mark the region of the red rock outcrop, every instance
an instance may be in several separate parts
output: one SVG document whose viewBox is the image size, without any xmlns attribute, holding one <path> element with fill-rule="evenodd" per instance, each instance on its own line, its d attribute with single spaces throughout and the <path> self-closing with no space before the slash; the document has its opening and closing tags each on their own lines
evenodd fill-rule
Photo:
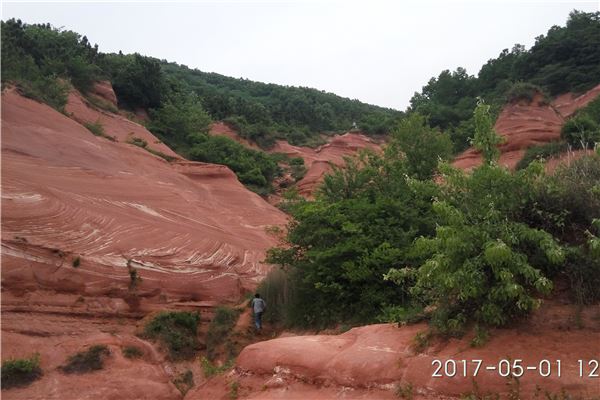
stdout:
<svg viewBox="0 0 600 400">
<path fill-rule="evenodd" d="M 493 330 L 489 341 L 481 347 L 471 347 L 469 338 L 434 341 L 422 352 L 414 351 L 415 335 L 426 330 L 426 325 L 421 324 L 399 327 L 389 324 L 373 325 L 356 328 L 339 335 L 319 335 L 283 337 L 253 344 L 245 348 L 238 357 L 236 370 L 230 377 L 230 381 L 237 380 L 249 398 L 273 399 L 282 398 L 304 398 L 308 395 L 318 398 L 337 397 L 343 393 L 352 398 L 392 398 L 396 386 L 411 387 L 411 394 L 422 399 L 458 398 L 479 388 L 479 395 L 516 393 L 517 388 L 505 376 L 508 361 L 512 366 L 517 359 L 524 370 L 519 382 L 519 399 L 533 398 L 537 391 L 557 394 L 564 390 L 570 395 L 591 398 L 600 395 L 600 386 L 595 378 L 587 376 L 591 371 L 586 367 L 584 376 L 580 376 L 579 359 L 587 363 L 600 357 L 600 324 L 596 318 L 597 308 L 589 307 L 581 312 L 584 328 L 570 329 L 569 316 L 575 314 L 575 307 L 550 302 L 529 319 L 512 328 Z M 197 390 L 189 399 L 200 399 L 209 390 L 215 390 L 219 383 L 215 382 Z M 436 369 L 435 359 L 442 363 L 441 377 L 433 376 Z M 471 360 L 482 360 L 481 369 L 473 377 L 476 364 Z M 547 365 L 543 360 L 550 361 L 551 375 L 543 376 Z M 467 373 L 464 377 L 464 363 L 460 360 L 467 360 Z M 451 360 L 448 369 L 444 369 L 447 360 Z M 559 377 L 557 359 L 561 362 Z"/>
<path fill-rule="evenodd" d="M 509 168 L 513 169 L 523 156 L 528 147 L 558 140 L 560 136 L 560 131 L 565 119 L 569 117 L 578 109 L 586 105 L 600 95 L 600 84 L 586 93 L 576 97 L 571 94 L 566 94 L 559 96 L 552 102 L 548 104 L 539 95 L 530 103 L 521 102 L 505 106 L 498 117 L 494 129 L 506 140 L 499 147 L 501 152 L 499 164 Z M 467 170 L 481 164 L 481 154 L 471 147 L 456 158 L 453 165 L 459 168 Z"/>
<path fill-rule="evenodd" d="M 116 107 L 117 105 L 117 98 L 115 93 L 110 82 L 108 81 L 99 81 L 94 84 L 90 94 L 98 97 L 106 101 Z"/>
<path fill-rule="evenodd" d="M 224 166 L 184 161 L 169 163 L 142 148 L 123 142 L 132 133 L 148 142 L 148 146 L 169 155 L 177 156 L 143 127 L 119 116 L 89 108 L 77 93 L 72 93 L 67 108 L 73 120 L 45 105 L 18 95 L 13 89 L 2 94 L 2 291 L 27 292 L 38 288 L 89 295 L 127 298 L 130 280 L 128 265 L 136 269 L 142 279 L 137 289 L 143 301 L 216 300 L 223 302 L 236 301 L 244 289 L 252 288 L 270 267 L 263 263 L 265 250 L 277 243 L 275 239 L 264 231 L 267 226 L 286 224 L 286 216 L 257 195 L 245 189 L 230 170 Z M 118 137 L 116 143 L 96 136 L 74 120 L 101 121 L 107 135 Z M 80 266 L 72 266 L 78 257 Z"/>
<path fill-rule="evenodd" d="M 306 196 L 310 196 L 326 174 L 331 171 L 333 165 L 340 166 L 344 164 L 344 157 L 355 155 L 360 149 L 370 149 L 378 151 L 382 148 L 366 135 L 348 132 L 342 135 L 337 135 L 332 137 L 329 142 L 315 149 L 307 147 L 297 146 L 292 145 L 285 141 L 278 141 L 270 151 L 274 153 L 284 153 L 291 157 L 299 157 L 303 158 L 307 169 L 305 176 L 297 183 L 297 188 L 300 194 Z"/>
<path fill-rule="evenodd" d="M 19 358 L 36 353 L 40 354 L 40 366 L 43 372 L 41 378 L 29 386 L 2 391 L 2 399 L 42 400 L 132 399 L 146 399 L 169 400 L 182 398 L 172 382 L 166 367 L 164 357 L 149 344 L 134 335 L 134 324 L 93 317 L 86 318 L 45 313 L 44 315 L 3 312 L 2 319 L 2 359 Z M 84 350 L 93 345 L 106 345 L 110 352 L 104 363 L 104 368 L 93 373 L 79 374 L 66 374 L 60 370 L 60 366 L 65 365 L 69 356 Z M 135 359 L 124 358 L 122 351 L 125 346 L 134 346 L 143 351 L 142 357 Z"/>
</svg>

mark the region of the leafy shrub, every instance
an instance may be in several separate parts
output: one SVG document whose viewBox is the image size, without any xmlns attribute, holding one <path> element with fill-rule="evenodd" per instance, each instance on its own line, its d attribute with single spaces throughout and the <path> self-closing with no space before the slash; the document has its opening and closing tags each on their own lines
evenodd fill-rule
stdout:
<svg viewBox="0 0 600 400">
<path fill-rule="evenodd" d="M 561 130 L 561 138 L 576 148 L 593 148 L 596 143 L 600 142 L 600 128 L 597 122 L 591 117 L 584 113 L 580 113 L 567 121 L 563 126 Z"/>
<path fill-rule="evenodd" d="M 289 164 L 291 171 L 292 178 L 296 181 L 298 181 L 302 179 L 305 175 L 307 171 L 303 158 L 299 157 L 293 157 L 295 158 L 290 158 L 289 163 Z"/>
<path fill-rule="evenodd" d="M 562 242 L 577 246 L 585 243 L 588 237 L 586 231 L 593 231 L 592 225 L 594 218 L 600 214 L 600 155 L 589 155 L 573 161 L 568 165 L 562 165 L 551 175 L 531 187 L 532 198 L 520 218 L 529 225 L 549 232 Z"/>
<path fill-rule="evenodd" d="M 574 161 L 569 165 L 561 165 L 553 175 L 547 177 L 539 184 L 531 187 L 532 197 L 521 219 L 530 225 L 548 231 L 567 246 L 566 263 L 560 268 L 547 268 L 545 272 L 549 277 L 564 277 L 570 283 L 571 295 L 575 301 L 581 304 L 593 304 L 600 301 L 600 254 L 595 253 L 594 248 L 600 230 L 595 219 L 600 213 L 600 155 L 589 155 Z"/>
<path fill-rule="evenodd" d="M 274 157 L 264 152 L 255 150 L 249 149 L 227 137 L 223 136 L 194 135 L 194 145 L 189 153 L 192 160 L 221 164 L 226 165 L 234 171 L 241 182 L 251 189 L 259 188 L 269 192 L 272 190 L 271 181 L 281 172 Z"/>
<path fill-rule="evenodd" d="M 445 160 L 449 158 L 452 153 L 452 144 L 448 135 L 426 125 L 426 119 L 419 114 L 413 113 L 401 121 L 398 126 L 393 132 L 394 141 L 392 141 L 388 151 L 398 152 L 402 152 L 407 159 L 407 164 L 408 173 L 420 179 L 426 179 L 432 177 L 440 159 Z"/>
<path fill-rule="evenodd" d="M 66 373 L 84 373 L 102 369 L 104 360 L 110 353 L 109 348 L 105 345 L 93 345 L 88 350 L 77 353 L 69 357 L 66 364 L 60 368 Z"/>
<path fill-rule="evenodd" d="M 540 304 L 535 295 L 549 293 L 553 284 L 541 272 L 542 264 L 558 265 L 564 261 L 564 252 L 550 234 L 516 221 L 523 200 L 536 177 L 533 171 L 528 170 L 514 175 L 508 171 L 493 165 L 483 165 L 468 176 L 460 171 L 447 169 L 443 178 L 442 195 L 433 203 L 438 220 L 435 237 L 416 239 L 412 251 L 414 256 L 422 261 L 418 268 L 391 269 L 388 278 L 402 285 L 407 276 L 417 279 L 410 293 L 421 303 L 432 307 L 431 322 L 443 334 L 460 334 L 467 322 L 474 321 L 483 325 L 500 326 L 535 309 Z"/>
<path fill-rule="evenodd" d="M 516 102 L 524 101 L 529 104 L 533 101 L 536 94 L 542 95 L 545 102 L 547 102 L 547 96 L 544 92 L 542 88 L 538 86 L 528 82 L 522 82 L 522 81 L 514 84 L 508 91 L 506 95 L 506 101 L 509 103 L 518 103 Z"/>
<path fill-rule="evenodd" d="M 188 312 L 176 312 L 162 312 L 156 315 L 151 321 L 147 323 L 144 329 L 144 336 L 151 339 L 158 340 L 161 344 L 165 346 L 171 359 L 176 360 L 189 359 L 193 357 L 198 349 L 199 345 L 197 337 L 197 329 L 200 318 L 198 313 Z"/>
<path fill-rule="evenodd" d="M 81 262 L 80 256 L 76 256 L 73 260 L 72 262 L 72 266 L 75 268 L 79 267 L 80 266 L 80 262 Z"/>
<path fill-rule="evenodd" d="M 146 150 L 152 154 L 162 158 L 168 162 L 171 162 L 177 159 L 176 157 L 165 154 L 157 150 L 147 147 L 145 147 Z"/>
<path fill-rule="evenodd" d="M 2 389 L 8 389 L 14 387 L 23 386 L 27 385 L 41 377 L 42 373 L 40 366 L 40 355 L 36 353 L 29 358 L 17 359 L 10 359 L 3 362 L 1 369 L 1 375 Z"/>
<path fill-rule="evenodd" d="M 192 371 L 188 369 L 184 372 L 178 375 L 173 381 L 174 384 L 184 397 L 188 391 L 194 386 L 194 380 Z"/>
<path fill-rule="evenodd" d="M 239 393 L 238 394 L 239 388 L 239 382 L 235 381 L 229 384 L 229 397 L 231 400 L 235 400 L 238 399 Z"/>
<path fill-rule="evenodd" d="M 96 136 L 105 136 L 105 133 L 103 125 L 101 124 L 99 120 L 95 121 L 97 122 L 91 123 L 84 123 L 84 126 L 91 132 Z"/>
<path fill-rule="evenodd" d="M 127 143 L 129 143 L 142 148 L 146 149 L 147 147 L 147 141 L 141 138 L 133 136 L 127 140 Z"/>
<path fill-rule="evenodd" d="M 144 353 L 143 350 L 138 347 L 134 346 L 125 346 L 122 350 L 123 356 L 130 359 L 133 359 L 142 357 Z"/>
<path fill-rule="evenodd" d="M 20 81 L 16 81 L 19 91 L 26 97 L 45 103 L 49 105 L 58 111 L 64 113 L 64 108 L 67 103 L 69 87 L 68 85 L 53 77 L 41 77 L 39 78 L 29 79 Z"/>
<path fill-rule="evenodd" d="M 213 360 L 217 346 L 225 341 L 231 331 L 234 327 L 239 317 L 239 311 L 237 310 L 226 307 L 217 307 L 215 311 L 215 315 L 208 328 L 206 336 L 206 340 L 207 356 L 209 360 Z"/>
<path fill-rule="evenodd" d="M 494 131 L 493 122 L 490 111 L 490 106 L 480 101 L 473 112 L 473 118 L 475 130 L 474 137 L 472 142 L 474 147 L 481 152 L 485 163 L 489 164 L 493 162 L 496 162 L 500 154 L 500 151 L 497 146 L 503 141 L 503 138 Z"/>
<path fill-rule="evenodd" d="M 217 366 L 211 362 L 208 358 L 202 357 L 200 361 L 201 367 L 203 371 L 205 377 L 208 378 L 212 376 L 220 374 L 232 368 L 234 364 L 234 360 L 232 359 L 229 360 L 222 365 L 221 366 Z"/>
<path fill-rule="evenodd" d="M 421 181 L 408 177 L 407 158 L 397 145 L 393 145 L 383 157 L 368 152 L 355 159 L 348 159 L 344 168 L 336 168 L 324 181 L 314 201 L 292 200 L 285 207 L 295 218 L 288 228 L 287 245 L 268 251 L 268 262 L 284 266 L 285 273 L 274 272 L 260 289 L 269 300 L 271 317 L 282 319 L 286 325 L 323 327 L 344 323 L 352 324 L 375 321 L 384 306 L 402 304 L 408 300 L 407 287 L 395 285 L 381 279 L 390 266 L 399 266 L 408 261 L 407 250 L 414 239 L 420 235 L 433 233 L 434 223 L 430 198 L 436 194 L 436 185 L 430 181 Z"/>
<path fill-rule="evenodd" d="M 517 163 L 516 168 L 517 170 L 521 170 L 527 167 L 532 161 L 537 160 L 548 160 L 554 156 L 559 155 L 567 151 L 569 147 L 567 143 L 563 141 L 558 141 L 556 142 L 552 142 L 530 147 L 526 151 L 522 159 Z"/>
</svg>

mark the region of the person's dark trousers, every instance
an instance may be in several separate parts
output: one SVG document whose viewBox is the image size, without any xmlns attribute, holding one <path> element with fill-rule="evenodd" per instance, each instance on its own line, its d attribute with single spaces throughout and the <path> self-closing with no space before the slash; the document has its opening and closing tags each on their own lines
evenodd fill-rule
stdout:
<svg viewBox="0 0 600 400">
<path fill-rule="evenodd" d="M 255 325 L 258 330 L 262 329 L 262 316 L 263 312 L 258 312 L 254 314 L 255 318 Z"/>
</svg>

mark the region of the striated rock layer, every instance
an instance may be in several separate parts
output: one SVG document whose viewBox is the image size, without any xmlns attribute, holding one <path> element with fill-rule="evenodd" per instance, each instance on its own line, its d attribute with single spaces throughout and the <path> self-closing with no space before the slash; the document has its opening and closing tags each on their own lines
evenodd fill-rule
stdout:
<svg viewBox="0 0 600 400">
<path fill-rule="evenodd" d="M 499 164 L 513 169 L 523 156 L 527 148 L 533 146 L 555 141 L 560 139 L 560 131 L 565 119 L 571 117 L 576 110 L 585 106 L 600 94 L 600 84 L 589 91 L 579 96 L 568 94 L 561 95 L 548 104 L 539 95 L 529 104 L 523 102 L 506 105 L 498 117 L 494 128 L 499 135 L 506 140 L 499 146 L 501 152 Z M 471 147 L 456 158 L 453 165 L 463 169 L 471 169 L 481 164 L 481 154 Z M 576 153 L 575 157 L 581 155 Z"/>
<path fill-rule="evenodd" d="M 89 295 L 128 298 L 131 282 L 128 266 L 136 269 L 140 278 L 136 291 L 141 297 L 162 302 L 188 300 L 236 301 L 244 290 L 253 287 L 269 268 L 263 261 L 266 249 L 276 244 L 276 239 L 266 234 L 265 227 L 286 224 L 286 216 L 240 184 L 232 172 L 223 166 L 180 160 L 171 164 L 144 149 L 125 142 L 131 134 L 147 141 L 148 147 L 169 155 L 177 156 L 143 127 L 115 114 L 93 109 L 75 92 L 70 95 L 67 111 L 72 119 L 45 105 L 23 97 L 13 90 L 7 90 L 2 95 L 2 292 L 22 293 L 40 289 Z M 85 122 L 101 121 L 106 135 L 117 137 L 116 142 L 95 136 L 75 120 Z"/>
<path fill-rule="evenodd" d="M 303 158 L 307 171 L 305 175 L 297 184 L 298 191 L 301 195 L 308 196 L 312 195 L 315 189 L 322 181 L 325 175 L 332 170 L 332 166 L 340 166 L 344 165 L 344 157 L 351 156 L 363 149 L 369 149 L 378 151 L 382 148 L 371 139 L 365 135 L 358 133 L 349 132 L 342 135 L 337 135 L 331 138 L 329 142 L 315 149 L 307 147 L 297 146 L 292 145 L 285 141 L 277 141 L 276 145 L 269 152 L 284 153 L 291 157 L 299 157 Z"/>
</svg>

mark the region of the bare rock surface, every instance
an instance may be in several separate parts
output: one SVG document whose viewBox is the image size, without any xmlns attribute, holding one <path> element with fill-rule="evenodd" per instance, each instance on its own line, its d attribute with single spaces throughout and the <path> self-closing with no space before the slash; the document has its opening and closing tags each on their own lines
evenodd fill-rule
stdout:
<svg viewBox="0 0 600 400">
<path fill-rule="evenodd" d="M 368 149 L 379 151 L 381 147 L 367 136 L 360 133 L 350 132 L 341 135 L 337 135 L 332 137 L 329 142 L 315 149 L 307 147 L 290 145 L 287 141 L 277 141 L 276 145 L 269 151 L 273 152 L 284 153 L 291 157 L 299 157 L 303 158 L 307 171 L 305 175 L 297 184 L 298 191 L 301 195 L 310 196 L 321 182 L 326 174 L 332 170 L 332 166 L 341 166 L 345 164 L 344 157 L 355 155 L 360 149 Z"/>
<path fill-rule="evenodd" d="M 453 399 L 480 391 L 480 395 L 488 394 L 515 395 L 525 399 L 562 393 L 589 399 L 600 395 L 600 386 L 596 378 L 580 376 L 578 360 L 597 360 L 600 355 L 600 326 L 597 306 L 581 310 L 581 326 L 574 326 L 575 307 L 557 302 L 549 302 L 528 319 L 511 328 L 492 330 L 489 341 L 480 347 L 471 347 L 472 334 L 460 339 L 432 339 L 418 350 L 416 335 L 427 330 L 427 325 L 419 324 L 400 327 L 389 324 L 363 326 L 338 335 L 321 335 L 287 336 L 248 345 L 238 357 L 235 371 L 225 378 L 207 382 L 189 395 L 189 399 L 199 399 L 211 391 L 218 399 L 219 386 L 226 388 L 237 381 L 241 392 L 251 399 L 314 398 L 393 398 L 398 387 L 410 392 L 414 399 Z M 504 376 L 507 363 L 517 362 L 524 368 L 524 375 L 517 382 Z M 552 373 L 544 377 L 545 370 L 540 370 L 540 362 L 545 367 L 543 360 L 549 360 Z M 433 360 L 439 360 L 442 366 L 439 377 L 433 376 L 437 365 Z M 472 360 L 481 360 L 482 364 L 477 376 L 473 376 L 476 364 Z M 467 360 L 467 377 L 463 372 L 463 360 Z M 557 371 L 557 359 L 561 364 L 561 375 Z M 445 370 L 447 361 L 451 365 Z"/>
<path fill-rule="evenodd" d="M 498 163 L 513 170 L 525 153 L 525 150 L 529 147 L 559 140 L 561 127 L 566 119 L 573 115 L 576 110 L 585 106 L 600 94 L 600 85 L 579 96 L 575 96 L 569 93 L 559 96 L 549 104 L 539 95 L 530 103 L 520 102 L 506 105 L 502 110 L 496 121 L 495 131 L 506 140 L 499 147 L 501 154 Z M 475 148 L 470 148 L 455 158 L 453 165 L 459 168 L 469 170 L 481 164 L 481 155 Z"/>
<path fill-rule="evenodd" d="M 263 263 L 265 250 L 276 243 L 276 239 L 265 232 L 266 227 L 286 224 L 286 216 L 240 184 L 233 173 L 224 166 L 184 161 L 169 163 L 142 148 L 121 141 L 129 129 L 137 129 L 135 135 L 146 138 L 150 144 L 157 140 L 145 128 L 121 117 L 88 108 L 77 93 L 71 94 L 68 110 L 74 114 L 72 119 L 47 106 L 21 96 L 12 89 L 2 94 L 2 291 L 28 291 L 43 289 L 97 296 L 126 297 L 130 283 L 128 267 L 135 268 L 142 279 L 137 286 L 141 296 L 163 301 L 202 300 L 236 301 L 244 289 L 252 288 L 270 267 Z M 91 121 L 100 118 L 107 134 L 118 136 L 117 143 L 95 135 L 74 120 Z M 157 149 L 168 152 L 162 143 Z"/>
</svg>

